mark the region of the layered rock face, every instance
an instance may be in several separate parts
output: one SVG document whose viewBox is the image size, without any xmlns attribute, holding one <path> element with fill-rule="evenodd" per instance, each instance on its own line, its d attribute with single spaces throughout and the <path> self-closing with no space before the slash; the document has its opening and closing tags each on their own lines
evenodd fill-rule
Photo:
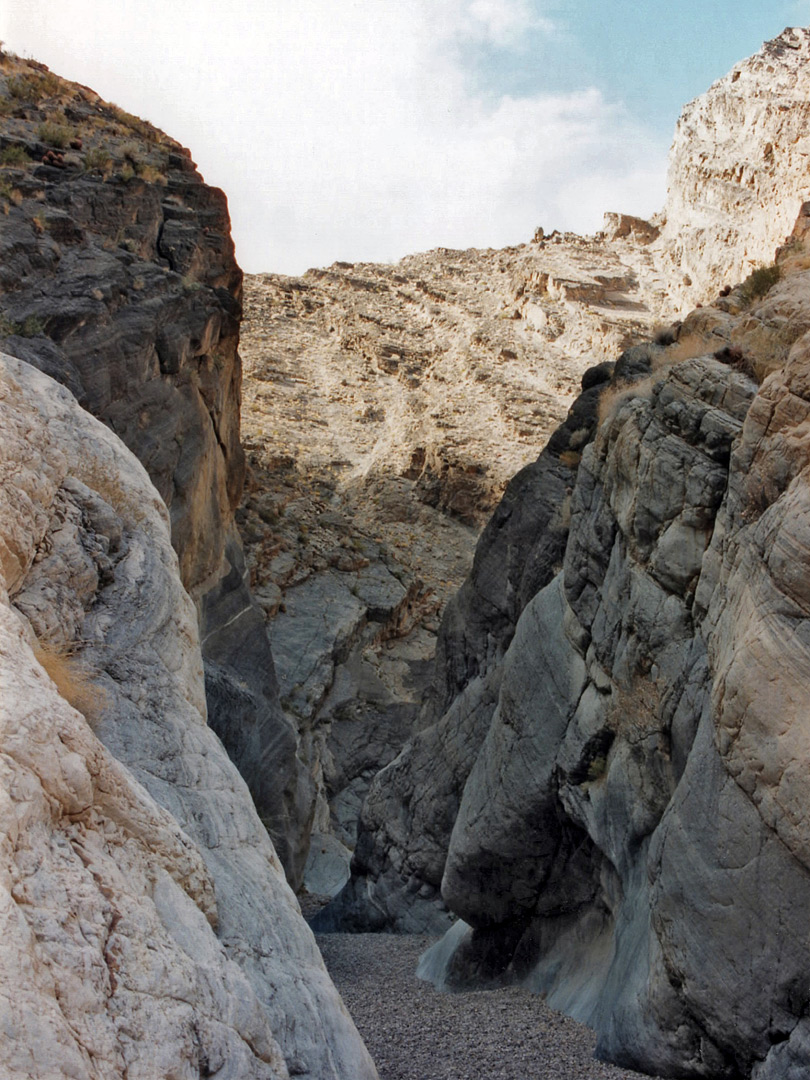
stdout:
<svg viewBox="0 0 810 1080">
<path fill-rule="evenodd" d="M 0 236 L 0 329 L 6 351 L 27 360 L 69 387 L 88 410 L 105 422 L 138 456 L 170 510 L 173 543 L 179 557 L 183 583 L 198 604 L 207 672 L 210 721 L 245 774 L 293 881 L 299 877 L 306 846 L 297 805 L 299 776 L 294 732 L 280 710 L 271 656 L 260 617 L 245 585 L 241 549 L 233 518 L 243 488 L 245 465 L 239 438 L 240 364 L 237 350 L 241 309 L 241 273 L 235 262 L 225 195 L 204 184 L 186 150 L 146 123 L 105 102 L 87 88 L 63 81 L 37 63 L 3 56 L 0 66 L 0 149 L 3 225 Z"/>
<path fill-rule="evenodd" d="M 592 435 L 600 392 L 610 377 L 613 365 L 603 364 L 586 373 L 583 393 L 536 463 L 528 466 L 514 478 L 480 540 L 470 577 L 445 610 L 437 646 L 434 674 L 416 734 L 392 763 L 375 777 L 363 808 L 351 882 L 315 923 L 320 929 L 392 927 L 404 931 L 433 931 L 445 928 L 452 919 L 440 891 L 448 842 L 465 782 L 488 729 L 498 698 L 502 662 L 521 612 L 531 597 L 559 571 L 565 549 L 572 488 L 583 449 Z"/>
<path fill-rule="evenodd" d="M 810 145 L 810 29 L 787 29 L 781 36 L 765 44 L 760 52 L 735 66 L 732 71 L 685 108 L 677 126 L 670 156 L 665 228 L 656 249 L 662 258 L 662 268 L 671 279 L 671 295 L 685 310 L 712 297 L 719 288 L 739 282 L 759 264 L 772 262 L 775 249 L 792 227 L 801 204 L 809 197 L 806 163 Z"/>
<path fill-rule="evenodd" d="M 808 518 L 810 299 L 807 206 L 787 243 L 782 229 L 777 264 L 688 315 L 655 342 L 625 350 L 614 367 L 586 374 L 581 399 L 536 464 L 516 477 L 481 538 L 472 573 L 443 618 L 433 682 L 417 734 L 373 782 L 362 813 L 351 881 L 317 923 L 323 928 L 451 929 L 421 964 L 422 976 L 451 987 L 518 979 L 596 1029 L 603 1057 L 661 1075 L 786 1080 L 809 1070 L 806 912 L 810 897 L 805 784 L 808 756 L 806 725 Z M 760 54 L 794 68 L 784 40 L 805 40 L 789 33 Z"/>
<path fill-rule="evenodd" d="M 165 506 L 138 461 L 109 430 L 79 406 L 68 391 L 20 360 L 4 357 L 0 361 L 0 455 L 3 480 L 0 540 L 0 672 L 3 756 L 0 771 L 3 943 L 0 962 L 3 1076 L 88 1078 L 223 1075 L 256 1078 L 376 1077 L 376 1072 L 328 976 L 247 789 L 208 724 L 195 606 L 182 586 Z"/>
<path fill-rule="evenodd" d="M 803 673 L 808 665 L 803 580 L 807 577 L 806 440 L 808 341 L 804 336 L 792 349 L 786 366 L 757 389 L 746 375 L 709 356 L 683 361 L 636 385 L 600 427 L 579 468 L 564 570 L 524 611 L 504 664 L 499 704 L 466 784 L 450 841 L 441 890 L 448 905 L 475 928 L 424 970 L 454 982 L 511 972 L 598 1029 L 600 1053 L 616 1061 L 668 1075 L 783 1077 L 808 1066 L 804 1030 L 806 954 L 801 930 L 810 886 L 805 836 Z"/>
</svg>

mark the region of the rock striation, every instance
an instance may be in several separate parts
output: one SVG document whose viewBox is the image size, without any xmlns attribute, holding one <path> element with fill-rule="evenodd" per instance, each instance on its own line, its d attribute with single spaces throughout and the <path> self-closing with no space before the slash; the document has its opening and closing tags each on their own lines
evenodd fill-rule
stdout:
<svg viewBox="0 0 810 1080">
<path fill-rule="evenodd" d="M 295 278 L 269 274 L 249 278 L 243 349 L 248 376 L 243 426 L 254 479 L 239 512 L 251 581 L 278 643 L 281 689 L 296 724 L 298 753 L 310 777 L 297 790 L 319 837 L 334 831 L 343 845 L 344 862 L 354 843 L 354 820 L 374 770 L 396 756 L 424 693 L 424 668 L 435 648 L 435 621 L 470 567 L 473 529 L 482 526 L 512 477 L 532 462 L 571 404 L 582 373 L 659 329 L 695 303 L 705 303 L 772 258 L 805 198 L 808 30 L 788 30 L 685 108 L 672 144 L 667 205 L 655 222 L 609 212 L 602 234 L 585 239 L 538 229 L 533 243 L 499 251 L 434 251 L 402 259 L 395 267 L 342 263 Z M 403 627 L 398 603 L 371 610 L 358 600 L 355 575 L 366 558 L 380 580 L 392 573 L 412 615 Z M 462 617 L 452 614 L 463 636 L 477 623 L 484 640 L 492 631 L 498 655 L 508 642 L 494 627 L 516 598 Z M 701 348 L 711 320 L 719 345 L 729 334 L 723 307 L 679 336 L 679 356 Z M 797 331 L 794 323 L 768 341 L 781 354 Z M 363 731 L 370 753 L 343 755 Z M 308 625 L 305 672 L 295 635 Z M 492 558 L 523 559 L 528 543 L 507 554 L 496 548 Z M 437 684 L 429 695 L 449 705 L 448 688 Z M 580 442 L 560 452 L 573 462 L 581 450 Z M 325 622 L 316 616 L 321 608 L 335 615 Z M 423 723 L 437 720 L 430 705 Z"/>
<path fill-rule="evenodd" d="M 241 545 L 233 520 L 244 484 L 245 466 L 240 440 L 241 367 L 238 352 L 242 275 L 234 259 L 225 195 L 203 183 L 187 150 L 147 123 L 102 100 L 90 89 L 62 80 L 38 63 L 3 55 L 0 67 L 0 207 L 4 214 L 0 240 L 0 338 L 6 351 L 30 362 L 71 389 L 82 405 L 108 425 L 141 460 L 170 511 L 172 534 L 184 584 L 197 603 L 206 665 L 210 722 L 245 775 L 293 882 L 299 880 L 307 843 L 300 824 L 295 732 L 280 709 L 271 655 L 261 618 L 247 590 Z"/>
<path fill-rule="evenodd" d="M 506 252 L 431 252 L 388 267 L 341 264 L 294 279 L 267 274 L 249 283 L 247 474 L 239 439 L 241 276 L 233 260 L 224 196 L 204 186 L 186 151 L 138 120 L 32 62 L 2 57 L 0 332 L 17 359 L 3 359 L 0 625 L 6 866 L 0 892 L 8 933 L 1 978 L 20 992 L 0 1013 L 11 1075 L 155 1076 L 179 1069 L 189 1075 L 375 1077 L 374 1069 L 323 968 L 266 831 L 272 835 L 291 883 L 334 894 L 353 848 L 352 878 L 316 921 L 318 927 L 447 932 L 421 963 L 422 976 L 452 989 L 517 981 L 597 1029 L 599 1054 L 627 1066 L 679 1077 L 792 1080 L 810 1069 L 806 706 L 810 376 L 810 204 L 802 203 L 808 31 L 788 31 L 686 109 L 673 147 L 666 221 L 610 214 L 600 237 L 544 236 Z M 474 529 L 494 507 L 462 587 Z M 652 325 L 697 301 L 703 305 L 655 334 Z M 217 733 L 248 781 L 260 818 Z"/>
<path fill-rule="evenodd" d="M 0 1025 L 4 1076 L 89 1078 L 222 1075 L 279 1080 L 295 1075 L 319 1078 L 376 1077 L 376 1071 L 327 974 L 243 781 L 208 724 L 196 608 L 182 585 L 165 505 L 137 460 L 113 433 L 79 406 L 69 391 L 19 359 L 0 357 L 0 518 L 0 684 L 2 688 L 0 784 L 4 945 L 0 959 Z"/>
</svg>

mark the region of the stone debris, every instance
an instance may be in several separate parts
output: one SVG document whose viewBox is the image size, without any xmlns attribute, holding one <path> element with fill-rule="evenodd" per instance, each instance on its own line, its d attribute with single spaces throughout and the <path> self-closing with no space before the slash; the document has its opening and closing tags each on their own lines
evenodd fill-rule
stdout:
<svg viewBox="0 0 810 1080">
<path fill-rule="evenodd" d="M 594 1059 L 594 1035 L 586 1027 L 549 1008 L 535 993 L 513 986 L 466 992 L 440 993 L 415 975 L 420 956 L 433 940 L 422 935 L 361 934 L 357 935 L 329 934 L 318 939 L 325 961 L 377 1064 L 381 1080 L 557 1080 L 641 1080 L 641 1075 Z"/>
</svg>

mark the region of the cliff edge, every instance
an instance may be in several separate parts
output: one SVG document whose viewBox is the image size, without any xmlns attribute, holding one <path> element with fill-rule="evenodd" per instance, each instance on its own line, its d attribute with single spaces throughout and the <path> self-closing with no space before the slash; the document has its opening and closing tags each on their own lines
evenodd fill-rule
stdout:
<svg viewBox="0 0 810 1080">
<path fill-rule="evenodd" d="M 669 162 L 666 220 L 657 249 L 661 259 L 661 269 L 668 279 L 671 299 L 684 311 L 713 297 L 719 289 L 741 281 L 760 264 L 772 262 L 775 249 L 790 231 L 800 208 L 808 196 L 807 159 L 810 147 L 810 28 L 793 28 L 765 44 L 757 54 L 739 63 L 704 94 L 685 106 L 675 131 Z"/>
<path fill-rule="evenodd" d="M 245 463 L 240 441 L 241 365 L 238 352 L 242 275 L 235 261 L 225 195 L 203 183 L 187 150 L 149 124 L 102 99 L 90 89 L 62 79 L 34 61 L 0 57 L 0 314 L 0 343 L 6 351 L 33 364 L 68 387 L 83 406 L 109 426 L 140 459 L 168 508 L 183 583 L 197 603 L 206 673 L 210 723 L 245 776 L 293 883 L 299 881 L 305 855 L 307 780 L 296 759 L 296 734 L 280 708 L 272 658 L 260 614 L 245 584 L 244 559 L 233 516 L 244 485 Z"/>
</svg>

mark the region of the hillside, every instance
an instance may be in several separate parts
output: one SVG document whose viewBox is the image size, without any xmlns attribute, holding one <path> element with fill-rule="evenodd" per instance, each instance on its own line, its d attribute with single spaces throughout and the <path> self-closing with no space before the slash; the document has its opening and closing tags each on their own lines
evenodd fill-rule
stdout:
<svg viewBox="0 0 810 1080">
<path fill-rule="evenodd" d="M 644 222 L 612 215 L 609 232 L 592 240 L 558 233 L 506 251 L 436 251 L 410 257 L 393 266 L 341 264 L 297 278 L 263 275 L 247 278 L 241 349 L 244 365 L 243 434 L 251 475 L 239 518 L 254 592 L 267 615 L 283 700 L 298 724 L 300 746 L 320 787 L 314 850 L 347 866 L 359 809 L 371 776 L 400 750 L 418 713 L 435 647 L 439 615 L 470 568 L 476 537 L 512 475 L 533 458 L 568 411 L 585 369 L 646 338 L 667 314 L 666 300 L 647 246 L 657 230 Z M 577 461 L 580 445 L 572 438 L 568 457 Z M 322 892 L 325 882 L 311 874 L 309 885 Z"/>
</svg>

